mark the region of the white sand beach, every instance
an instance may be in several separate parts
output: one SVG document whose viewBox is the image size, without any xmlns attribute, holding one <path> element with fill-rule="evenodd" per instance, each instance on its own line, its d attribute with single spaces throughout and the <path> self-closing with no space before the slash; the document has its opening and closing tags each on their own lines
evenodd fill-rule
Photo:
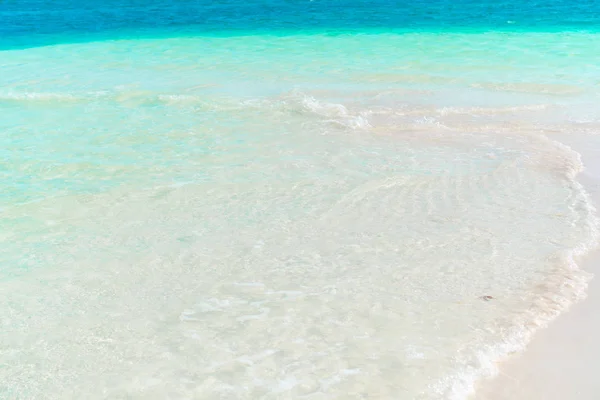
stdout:
<svg viewBox="0 0 600 400">
<path fill-rule="evenodd" d="M 538 332 L 524 353 L 514 355 L 501 364 L 499 375 L 491 380 L 481 382 L 474 397 L 477 400 L 595 400 L 600 398 L 600 379 L 598 379 L 598 368 L 600 364 L 600 348 L 597 344 L 597 339 L 600 335 L 600 280 L 597 275 L 600 264 L 600 249 L 585 257 L 581 265 L 584 269 L 596 275 L 589 285 L 587 298 L 581 302 L 572 306 L 570 310 L 561 315 L 546 328 Z M 600 138 L 564 137 L 561 141 L 569 145 L 581 154 L 586 170 L 580 175 L 580 179 L 592 196 L 597 208 L 600 204 Z"/>
</svg>

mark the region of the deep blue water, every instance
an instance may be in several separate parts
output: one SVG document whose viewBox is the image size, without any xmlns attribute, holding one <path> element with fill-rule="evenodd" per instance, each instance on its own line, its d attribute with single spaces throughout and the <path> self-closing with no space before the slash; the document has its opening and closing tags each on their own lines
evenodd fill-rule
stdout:
<svg viewBox="0 0 600 400">
<path fill-rule="evenodd" d="M 152 1 L 130 0 L 91 1 L 87 0 L 6 0 L 0 2 L 0 48 L 29 47 L 56 43 L 126 37 L 165 35 L 197 35 L 242 34 L 256 32 L 292 33 L 309 30 L 340 32 L 368 29 L 385 30 L 506 30 L 554 30 L 558 29 L 595 30 L 600 26 L 600 0 L 587 0 L 575 2 L 563 0 L 542 1 L 444 0 L 411 1 L 405 0 L 252 0 L 248 1 L 234 0 L 156 0 Z"/>
</svg>

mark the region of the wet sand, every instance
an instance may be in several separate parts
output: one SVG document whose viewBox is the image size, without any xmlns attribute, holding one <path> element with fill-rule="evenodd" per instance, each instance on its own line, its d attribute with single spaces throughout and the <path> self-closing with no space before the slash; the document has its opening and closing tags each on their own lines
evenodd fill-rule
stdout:
<svg viewBox="0 0 600 400">
<path fill-rule="evenodd" d="M 499 365 L 499 375 L 491 380 L 481 382 L 473 398 L 479 400 L 597 400 L 600 396 L 600 380 L 597 372 L 600 367 L 600 347 L 597 342 L 600 335 L 600 278 L 598 274 L 600 267 L 600 250 L 596 250 L 582 260 L 581 267 L 595 275 L 589 285 L 587 298 L 581 302 L 572 306 L 567 312 L 560 316 L 546 328 L 539 331 L 535 336 L 524 353 L 514 355 Z M 600 209 L 600 138 L 566 137 L 558 139 L 580 153 L 586 169 L 580 176 L 581 181 L 591 194 L 598 209 Z"/>
</svg>

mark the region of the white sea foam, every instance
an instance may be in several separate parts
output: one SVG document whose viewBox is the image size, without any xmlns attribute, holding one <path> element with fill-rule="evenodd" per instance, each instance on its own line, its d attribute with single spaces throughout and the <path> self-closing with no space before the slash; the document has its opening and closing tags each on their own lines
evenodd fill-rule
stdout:
<svg viewBox="0 0 600 400">
<path fill-rule="evenodd" d="M 33 92 L 5 92 L 0 94 L 0 101 L 36 101 L 43 102 L 47 101 L 60 102 L 73 102 L 79 100 L 78 96 L 72 94 L 64 93 L 55 93 Z"/>
</svg>

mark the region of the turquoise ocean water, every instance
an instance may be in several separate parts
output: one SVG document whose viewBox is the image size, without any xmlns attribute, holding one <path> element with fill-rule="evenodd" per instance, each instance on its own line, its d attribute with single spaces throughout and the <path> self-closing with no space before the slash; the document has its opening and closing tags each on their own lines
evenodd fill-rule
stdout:
<svg viewBox="0 0 600 400">
<path fill-rule="evenodd" d="M 594 138 L 600 127 L 600 3 L 488 1 L 233 1 L 76 1 L 3 0 L 0 11 L 0 399 L 467 399 L 478 380 L 495 372 L 495 362 L 524 347 L 533 332 L 583 295 L 588 277 L 575 262 L 596 243 L 598 232 L 595 210 L 577 175 L 584 167 L 578 153 L 556 139 L 562 134 Z"/>
</svg>

